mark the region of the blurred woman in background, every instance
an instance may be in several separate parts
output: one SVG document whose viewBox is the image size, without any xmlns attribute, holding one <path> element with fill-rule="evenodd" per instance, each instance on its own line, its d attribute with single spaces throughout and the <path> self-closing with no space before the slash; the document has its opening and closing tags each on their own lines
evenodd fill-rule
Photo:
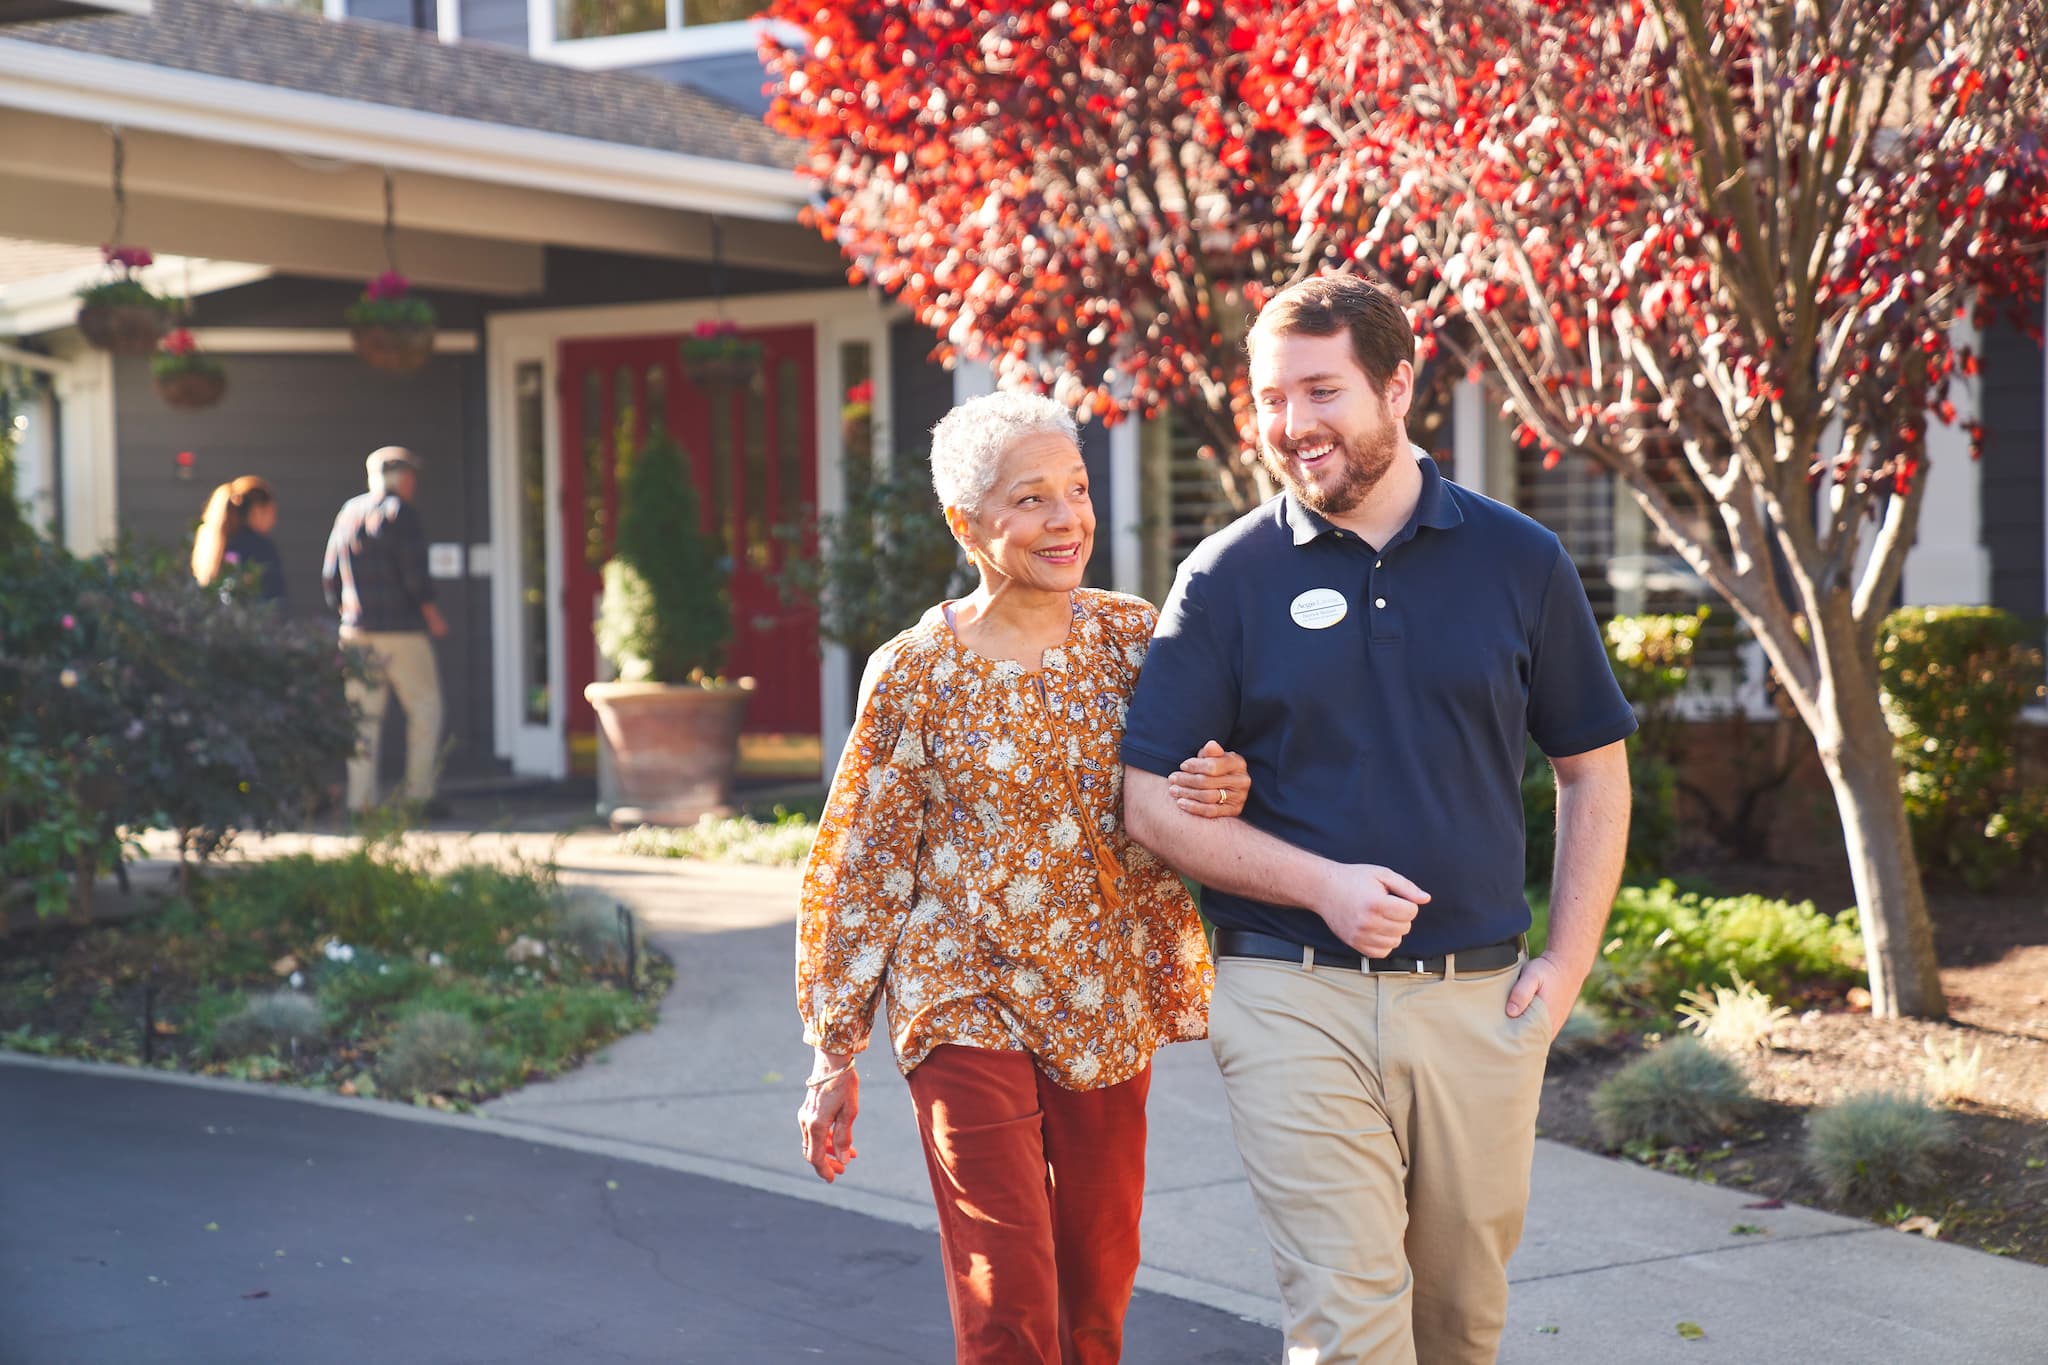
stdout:
<svg viewBox="0 0 2048 1365">
<path fill-rule="evenodd" d="M 260 599 L 279 603 L 286 597 L 282 561 L 271 535 L 277 520 L 277 505 L 268 483 L 256 476 L 244 476 L 215 488 L 199 525 L 192 554 L 192 572 L 200 585 L 215 583 L 225 568 L 232 568 L 245 577 L 254 575 Z"/>
</svg>

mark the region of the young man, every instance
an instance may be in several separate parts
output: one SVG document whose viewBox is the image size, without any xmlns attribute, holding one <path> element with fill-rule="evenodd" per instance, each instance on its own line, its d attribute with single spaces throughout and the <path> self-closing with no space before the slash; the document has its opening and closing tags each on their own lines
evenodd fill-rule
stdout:
<svg viewBox="0 0 2048 1365">
<path fill-rule="evenodd" d="M 361 711 L 358 752 L 348 763 L 347 807 L 351 813 L 365 812 L 375 804 L 382 720 L 387 699 L 394 690 L 407 721 L 406 800 L 439 814 L 436 787 L 443 702 L 433 640 L 445 637 L 449 629 L 436 604 L 428 566 L 427 539 L 419 513 L 410 505 L 417 487 L 418 459 L 405 448 L 387 445 L 366 457 L 368 491 L 348 501 L 338 512 L 328 541 L 322 575 L 326 602 L 340 614 L 340 639 L 368 652 L 373 675 L 367 684 L 350 683 L 349 698 Z"/>
<path fill-rule="evenodd" d="M 1270 1240 L 1283 1299 L 1288 1362 L 1457 1365 L 1494 1360 L 1506 1312 L 1506 1264 L 1521 1234 L 1545 1053 L 1592 966 L 1621 869 L 1630 801 L 1623 741 L 1636 722 L 1613 677 L 1577 571 L 1554 534 L 1519 513 L 1451 484 L 1406 438 L 1415 339 L 1392 293 L 1349 274 L 1294 285 L 1266 304 L 1251 335 L 1251 376 L 1263 455 L 1287 491 L 1204 542 L 1180 571 L 1137 686 L 1123 746 L 1129 833 L 1206 888 L 1202 906 L 1219 931 L 1211 1035 L 1245 1165 Z M 1559 834 L 1549 944 L 1528 959 L 1520 782 L 1525 734 L 1534 737 L 1557 771 Z M 1249 760 L 1253 790 L 1241 821 L 1198 823 L 1170 797 L 1166 776 L 1212 735 Z"/>
</svg>

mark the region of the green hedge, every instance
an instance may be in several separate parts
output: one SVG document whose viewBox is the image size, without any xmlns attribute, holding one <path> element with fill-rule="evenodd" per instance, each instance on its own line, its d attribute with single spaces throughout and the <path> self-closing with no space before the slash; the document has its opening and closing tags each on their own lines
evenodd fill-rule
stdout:
<svg viewBox="0 0 2048 1365">
<path fill-rule="evenodd" d="M 1915 607 L 1894 612 L 1884 622 L 1878 659 L 1886 718 L 1891 730 L 1916 851 L 1926 871 L 1957 876 L 1981 889 L 2018 874 L 2041 871 L 2048 855 L 2048 790 L 2027 781 L 2017 762 L 2021 710 L 2042 697 L 2044 665 L 2039 628 L 1988 607 Z"/>
</svg>

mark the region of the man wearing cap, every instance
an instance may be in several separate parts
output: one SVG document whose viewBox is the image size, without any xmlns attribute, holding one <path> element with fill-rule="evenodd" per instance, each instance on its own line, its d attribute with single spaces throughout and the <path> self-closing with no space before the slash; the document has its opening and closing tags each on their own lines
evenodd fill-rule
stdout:
<svg viewBox="0 0 2048 1365">
<path fill-rule="evenodd" d="M 1218 929 L 1210 1035 L 1247 1174 L 1275 1258 L 1289 1365 L 1481 1365 L 1496 1358 L 1508 1300 L 1506 1265 L 1522 1231 L 1546 1050 L 1592 967 L 1621 870 L 1630 800 L 1623 741 L 1636 722 L 1614 679 L 1576 568 L 1553 533 L 1520 513 L 1456 486 L 1405 439 L 1416 341 L 1392 292 L 1351 275 L 1324 275 L 1285 289 L 1264 306 L 1250 335 L 1250 375 L 1262 455 L 1287 491 L 1206 540 L 1184 564 L 1163 611 L 1127 715 L 1125 813 L 1130 836 L 1205 885 L 1202 908 Z M 1559 783 L 1557 850 L 1547 945 L 1529 958 L 1520 785 L 1527 735 L 1548 755 Z M 1205 823 L 1175 807 L 1166 776 L 1211 736 L 1247 758 L 1253 787 L 1241 820 Z"/>
<path fill-rule="evenodd" d="M 406 800 L 431 808 L 434 803 L 443 706 L 433 640 L 446 636 L 448 627 L 436 605 L 428 565 L 427 540 L 419 513 L 410 505 L 417 485 L 418 458 L 402 447 L 386 446 L 367 456 L 368 491 L 349 500 L 337 514 L 326 550 L 322 579 L 326 600 L 340 615 L 340 639 L 367 652 L 373 669 L 369 682 L 350 684 L 349 698 L 361 711 L 358 751 L 348 764 L 347 806 L 352 813 L 366 812 L 375 804 L 382 717 L 388 697 L 394 691 L 407 720 Z"/>
</svg>

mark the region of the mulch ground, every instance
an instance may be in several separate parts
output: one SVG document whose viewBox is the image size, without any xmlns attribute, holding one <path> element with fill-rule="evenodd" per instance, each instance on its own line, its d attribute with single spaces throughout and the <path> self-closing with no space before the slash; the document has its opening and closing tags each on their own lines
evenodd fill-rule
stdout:
<svg viewBox="0 0 2048 1365">
<path fill-rule="evenodd" d="M 1777 1031 L 1772 1049 L 1746 1062 L 1762 1110 L 1742 1130 L 1720 1146 L 1669 1150 L 1652 1156 L 1649 1164 L 1754 1192 L 1762 1208 L 1774 1201 L 1792 1202 L 1905 1226 L 1918 1233 L 2048 1265 L 2048 907 L 2040 893 L 1995 897 L 1929 890 L 1950 1017 L 1944 1021 L 1874 1019 L 1855 1002 L 1862 992 L 1811 1002 Z M 1814 1109 L 1860 1091 L 1921 1089 L 1931 1051 L 1947 1055 L 1959 1048 L 1964 1055 L 1981 1048 L 1981 1070 L 1969 1097 L 1951 1106 L 1958 1141 L 1946 1159 L 1943 1185 L 1906 1204 L 1877 1209 L 1834 1204 L 1800 1162 L 1807 1118 Z M 1545 1136 L 1604 1153 L 1590 1103 L 1599 1084 L 1642 1050 L 1642 1040 L 1626 1037 L 1575 1057 L 1553 1056 L 1539 1120 Z M 1740 884 L 1831 906 L 1851 903 L 1845 881 L 1809 871 L 1747 868 Z"/>
</svg>

